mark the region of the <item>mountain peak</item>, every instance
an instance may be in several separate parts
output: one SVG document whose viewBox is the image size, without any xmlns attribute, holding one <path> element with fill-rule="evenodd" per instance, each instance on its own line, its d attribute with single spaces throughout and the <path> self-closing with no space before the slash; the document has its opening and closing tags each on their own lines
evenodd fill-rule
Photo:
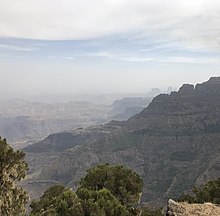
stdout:
<svg viewBox="0 0 220 216">
<path fill-rule="evenodd" d="M 195 91 L 194 86 L 195 85 L 189 84 L 184 84 L 180 87 L 179 92 L 181 94 L 190 94 L 194 93 L 194 89 Z"/>
<path fill-rule="evenodd" d="M 220 83 L 220 77 L 212 77 L 207 81 L 210 82 L 215 82 Z"/>
</svg>

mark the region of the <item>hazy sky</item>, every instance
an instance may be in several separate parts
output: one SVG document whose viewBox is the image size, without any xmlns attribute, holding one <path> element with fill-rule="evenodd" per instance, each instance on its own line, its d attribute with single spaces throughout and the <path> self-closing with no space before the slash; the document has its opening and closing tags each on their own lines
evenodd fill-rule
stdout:
<svg viewBox="0 0 220 216">
<path fill-rule="evenodd" d="M 184 83 L 195 83 L 205 81 L 211 76 L 220 76 L 220 0 L 214 0 L 79 0 L 6 0 L 0 0 L 0 75 L 1 83 L 0 87 L 1 95 L 37 94 L 76 93 L 91 93 L 144 92 L 153 87 L 164 88 L 170 86 L 179 86 Z"/>
</svg>

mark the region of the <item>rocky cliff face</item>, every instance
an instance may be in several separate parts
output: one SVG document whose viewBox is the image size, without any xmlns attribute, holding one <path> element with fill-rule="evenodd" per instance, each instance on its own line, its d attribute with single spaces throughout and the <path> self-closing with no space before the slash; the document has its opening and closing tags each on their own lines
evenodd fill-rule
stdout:
<svg viewBox="0 0 220 216">
<path fill-rule="evenodd" d="M 156 203 L 160 205 L 168 198 L 177 198 L 182 192 L 187 190 L 197 183 L 201 184 L 216 177 L 220 177 L 220 77 L 215 77 L 204 83 L 195 86 L 191 85 L 183 85 L 178 92 L 173 92 L 169 95 L 164 94 L 160 95 L 153 99 L 149 106 L 140 113 L 131 118 L 115 130 L 109 131 L 95 139 L 86 139 L 80 144 L 72 148 L 67 149 L 54 159 L 49 165 L 38 170 L 29 178 L 32 182 L 36 180 L 50 180 L 62 182 L 69 186 L 75 187 L 76 183 L 85 173 L 86 169 L 97 164 L 106 162 L 124 164 L 134 169 L 142 175 L 144 182 L 143 201 Z"/>
<path fill-rule="evenodd" d="M 143 109 L 148 106 L 151 101 L 153 97 L 132 97 L 128 98 L 124 98 L 120 100 L 116 100 L 111 106 L 110 104 L 111 109 L 110 113 L 113 117 L 114 116 L 124 113 L 127 109 L 136 108 L 141 108 Z M 139 112 L 135 113 L 136 114 Z"/>
<path fill-rule="evenodd" d="M 23 149 L 26 152 L 40 153 L 45 152 L 62 152 L 66 150 L 70 149 L 78 145 L 83 145 L 83 143 L 90 143 L 94 142 L 102 136 L 104 136 L 109 133 L 119 129 L 119 128 L 123 127 L 124 123 L 122 122 L 113 121 L 109 123 L 102 125 L 92 126 L 85 128 L 79 128 L 74 130 L 63 132 L 52 134 L 43 140 L 36 143 L 32 145 L 28 146 Z"/>
</svg>

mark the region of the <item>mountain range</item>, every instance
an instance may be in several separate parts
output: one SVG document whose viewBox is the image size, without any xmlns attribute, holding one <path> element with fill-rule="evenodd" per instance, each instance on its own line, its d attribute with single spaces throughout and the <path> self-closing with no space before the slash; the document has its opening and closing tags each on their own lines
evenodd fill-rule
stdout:
<svg viewBox="0 0 220 216">
<path fill-rule="evenodd" d="M 111 105 L 106 105 L 96 104 L 80 101 L 64 102 L 66 103 L 56 102 L 49 103 L 43 102 L 33 102 L 22 100 L 0 101 L 0 133 L 2 137 L 7 137 L 8 141 L 16 148 L 22 148 L 46 137 L 50 134 L 62 131 L 66 131 L 82 127 L 89 127 L 87 126 L 102 124 L 114 119 L 117 120 L 126 120 L 139 112 L 146 106 L 147 106 L 153 98 L 147 97 L 131 97 L 119 100 L 118 100 Z"/>
<path fill-rule="evenodd" d="M 220 77 L 212 77 L 206 82 L 196 85 L 184 84 L 177 92 L 173 92 L 156 96 L 148 106 L 139 113 L 130 118 L 126 121 L 112 121 L 107 124 L 94 126 L 51 135 L 45 139 L 23 149 L 26 153 L 26 158 L 30 165 L 30 170 L 27 178 L 23 184 L 31 193 L 33 197 L 38 196 L 46 186 L 59 182 L 74 188 L 81 177 L 85 175 L 86 170 L 91 167 L 101 163 L 122 164 L 132 168 L 140 174 L 144 181 L 144 188 L 142 196 L 142 201 L 150 204 L 162 206 L 168 198 L 176 198 L 194 186 L 216 178 L 220 176 Z"/>
</svg>

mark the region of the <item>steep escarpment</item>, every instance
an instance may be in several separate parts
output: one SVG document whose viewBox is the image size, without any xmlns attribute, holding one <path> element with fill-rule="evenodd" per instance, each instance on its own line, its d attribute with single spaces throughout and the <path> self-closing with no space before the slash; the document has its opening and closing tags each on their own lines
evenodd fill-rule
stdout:
<svg viewBox="0 0 220 216">
<path fill-rule="evenodd" d="M 63 132 L 52 134 L 43 140 L 31 145 L 26 147 L 22 149 L 26 154 L 26 160 L 28 161 L 30 169 L 28 173 L 33 174 L 36 170 L 38 173 L 41 168 L 46 167 L 54 162 L 59 155 L 66 151 L 73 148 L 77 148 L 81 146 L 90 144 L 112 132 L 124 126 L 124 122 L 111 121 L 110 123 L 102 125 L 92 126 L 85 128 L 79 128 L 74 130 Z"/>
<path fill-rule="evenodd" d="M 109 133 L 122 127 L 123 126 L 123 122 L 122 122 L 113 121 L 109 123 L 104 125 L 91 126 L 86 128 L 79 128 L 74 130 L 63 132 L 52 134 L 43 140 L 36 143 L 32 145 L 25 147 L 24 150 L 26 152 L 32 152 L 36 153 L 45 152 L 61 152 L 67 149 L 69 149 L 88 141 L 90 142 L 94 141 L 101 136 Z"/>
<path fill-rule="evenodd" d="M 167 198 L 176 198 L 184 191 L 190 189 L 194 185 L 220 176 L 220 101 L 220 77 L 215 77 L 204 83 L 195 86 L 191 85 L 183 85 L 178 92 L 173 92 L 169 95 L 163 94 L 154 98 L 150 105 L 141 112 L 122 124 L 123 126 L 97 137 L 96 139 L 89 139 L 74 147 L 65 150 L 51 163 L 47 166 L 37 171 L 37 174 L 31 177 L 31 181 L 38 180 L 51 180 L 61 182 L 69 186 L 75 187 L 76 183 L 85 173 L 86 169 L 96 164 L 104 162 L 122 164 L 126 165 L 134 169 L 143 177 L 144 181 L 143 201 L 148 202 L 153 201 L 159 205 L 164 202 Z"/>
<path fill-rule="evenodd" d="M 118 120 L 127 120 L 127 119 L 135 114 L 139 113 L 142 110 L 147 106 L 148 106 L 152 99 L 152 97 L 133 97 L 129 98 L 124 98 L 121 100 L 116 100 L 111 106 L 110 104 L 111 109 L 110 113 L 113 118 L 113 119 Z"/>
</svg>

